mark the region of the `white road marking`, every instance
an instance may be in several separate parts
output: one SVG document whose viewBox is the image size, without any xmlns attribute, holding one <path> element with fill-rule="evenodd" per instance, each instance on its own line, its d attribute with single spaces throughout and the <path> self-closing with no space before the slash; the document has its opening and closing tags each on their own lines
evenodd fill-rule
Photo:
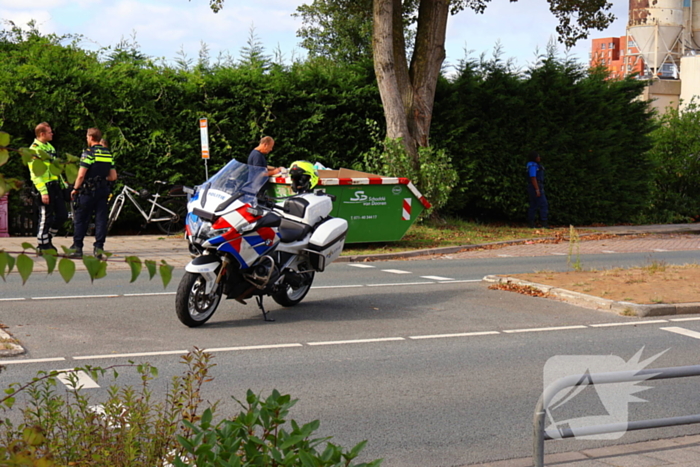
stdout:
<svg viewBox="0 0 700 467">
<path fill-rule="evenodd" d="M 700 332 L 694 331 L 679 327 L 665 327 L 663 328 L 659 328 L 662 330 L 690 337 L 697 339 L 700 339 Z"/>
<path fill-rule="evenodd" d="M 608 323 L 592 324 L 588 326 L 595 327 L 606 327 L 623 326 L 643 324 L 665 323 L 669 321 L 662 319 L 660 320 L 638 321 L 630 322 Z"/>
<path fill-rule="evenodd" d="M 602 253 L 610 254 L 614 254 L 617 252 L 610 250 L 602 250 Z"/>
<path fill-rule="evenodd" d="M 667 252 L 670 250 L 664 249 L 654 249 L 651 251 L 660 252 Z"/>
<path fill-rule="evenodd" d="M 454 279 L 453 278 L 449 278 L 438 276 L 419 276 L 422 278 L 437 281 L 454 281 Z"/>
<path fill-rule="evenodd" d="M 32 297 L 31 300 L 45 300 L 66 299 L 76 299 L 99 298 L 115 298 L 120 296 L 118 295 L 87 295 L 83 296 L 64 296 L 42 297 Z"/>
<path fill-rule="evenodd" d="M 501 257 L 513 257 L 513 255 L 503 254 L 499 254 L 496 256 Z"/>
<path fill-rule="evenodd" d="M 55 362 L 62 361 L 66 361 L 66 358 L 62 357 L 58 357 L 56 358 L 46 358 L 34 359 L 16 360 L 12 360 L 6 361 L 0 359 L 0 364 L 5 365 L 35 363 Z"/>
<path fill-rule="evenodd" d="M 438 282 L 416 282 L 402 283 L 380 284 L 369 284 L 322 286 L 312 286 L 313 289 L 329 289 L 352 288 L 372 287 L 383 286 L 416 285 L 425 285 L 441 283 L 459 283 L 482 282 L 482 279 L 466 280 L 456 280 L 451 278 L 447 278 L 439 276 L 420 276 Z M 176 292 L 154 292 L 152 293 L 143 293 L 103 295 L 67 296 L 37 297 L 21 298 L 22 297 L 12 298 L 6 298 L 0 299 L 0 302 L 7 301 L 46 300 L 93 298 L 108 298 L 131 297 L 166 296 L 176 295 Z M 411 272 L 404 271 L 399 274 L 411 274 Z"/>
<path fill-rule="evenodd" d="M 410 336 L 407 338 L 416 340 L 423 339 L 449 338 L 454 337 L 466 337 L 477 336 L 490 335 L 501 334 L 497 331 L 484 331 L 482 332 L 468 332 L 464 333 L 444 334 L 430 335 L 414 336 Z"/>
<path fill-rule="evenodd" d="M 412 274 L 412 272 L 408 271 L 393 269 L 383 269 L 382 272 L 385 272 L 393 274 Z"/>
<path fill-rule="evenodd" d="M 206 352 L 221 352 L 232 351 L 247 350 L 270 349 L 284 348 L 297 347 L 303 347 L 303 345 L 299 343 L 293 343 L 289 344 L 284 344 L 262 345 L 242 346 L 238 347 L 218 348 L 210 348 L 203 350 Z"/>
<path fill-rule="evenodd" d="M 353 340 L 335 341 L 311 342 L 306 345 L 312 346 L 333 345 L 365 343 L 385 342 L 392 341 L 403 341 L 406 339 L 402 337 L 393 337 L 389 338 L 384 338 L 362 339 Z"/>
<path fill-rule="evenodd" d="M 472 280 L 453 280 L 441 282 L 439 283 L 443 284 L 462 283 L 469 283 L 482 282 L 482 279 L 474 279 Z"/>
<path fill-rule="evenodd" d="M 376 268 L 376 266 L 367 264 L 357 263 L 350 263 L 347 265 L 351 267 L 362 268 Z"/>
<path fill-rule="evenodd" d="M 88 374 L 81 370 L 76 372 L 72 369 L 56 370 L 62 373 L 56 376 L 56 378 L 69 388 L 74 388 L 70 380 L 73 377 L 70 375 L 74 375 L 77 377 L 76 388 L 82 387 L 84 389 L 98 388 L 100 387 Z"/>
<path fill-rule="evenodd" d="M 544 328 L 528 328 L 524 329 L 504 330 L 503 333 L 520 333 L 530 332 L 553 331 L 559 330 L 578 329 L 584 329 L 588 326 L 582 325 L 574 325 L 572 326 L 546 327 Z"/>
<path fill-rule="evenodd" d="M 667 323 L 668 319 L 612 323 L 605 323 L 551 327 L 515 329 L 496 331 L 483 331 L 398 337 L 373 338 L 335 341 L 324 341 L 316 342 L 242 346 L 204 349 L 208 352 L 221 352 L 284 348 L 301 348 L 306 345 L 315 346 L 372 343 L 398 341 L 481 336 L 493 335 L 566 330 L 623 326 L 642 324 L 650 324 Z M 177 350 L 175 351 L 164 351 L 84 356 L 75 356 L 70 358 L 77 360 L 104 359 L 117 358 L 129 358 L 153 356 L 179 355 L 186 354 L 187 350 Z M 0 359 L 0 365 L 39 363 L 62 361 L 67 361 L 64 357 L 53 358 L 14 360 L 7 361 Z M 659 329 L 700 339 L 700 332 L 693 331 L 678 327 L 668 327 Z M 688 318 L 675 318 L 670 321 L 687 321 L 700 320 L 700 317 L 692 317 Z M 385 284 L 389 285 L 403 285 L 401 284 Z"/>
<path fill-rule="evenodd" d="M 560 256 L 567 256 L 567 253 L 555 252 L 550 253 L 553 255 Z"/>
<path fill-rule="evenodd" d="M 101 355 L 83 356 L 79 356 L 71 357 L 75 360 L 102 359 L 111 358 L 127 358 L 149 356 L 169 355 L 178 354 L 185 354 L 189 351 L 183 350 L 177 350 L 175 351 L 168 351 L 146 352 L 136 353 L 114 354 Z"/>
<path fill-rule="evenodd" d="M 153 296 L 170 295 L 174 295 L 177 293 L 175 292 L 162 292 L 158 293 L 141 293 L 125 294 L 122 296 L 126 297 L 130 297 L 149 296 Z"/>
<path fill-rule="evenodd" d="M 406 283 L 396 283 L 374 284 L 367 284 L 366 287 L 374 287 L 395 286 L 416 285 L 436 284 L 434 283 L 436 282 L 410 282 Z"/>
</svg>

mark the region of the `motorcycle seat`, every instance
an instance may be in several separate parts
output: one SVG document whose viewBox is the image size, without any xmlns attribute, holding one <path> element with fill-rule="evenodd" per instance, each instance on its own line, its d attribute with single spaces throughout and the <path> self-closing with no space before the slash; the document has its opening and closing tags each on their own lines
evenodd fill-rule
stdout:
<svg viewBox="0 0 700 467">
<path fill-rule="evenodd" d="M 303 239 L 311 230 L 311 226 L 283 218 L 281 221 L 278 231 L 281 242 L 285 243 L 289 243 Z"/>
</svg>

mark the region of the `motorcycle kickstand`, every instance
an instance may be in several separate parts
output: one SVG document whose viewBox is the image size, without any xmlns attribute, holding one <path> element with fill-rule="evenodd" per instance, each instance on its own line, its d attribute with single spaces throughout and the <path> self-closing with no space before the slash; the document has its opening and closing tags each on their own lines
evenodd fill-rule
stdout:
<svg viewBox="0 0 700 467">
<path fill-rule="evenodd" d="M 264 317 L 264 321 L 269 322 L 273 322 L 276 320 L 272 318 L 268 318 L 267 313 L 263 305 L 263 297 L 264 296 L 260 295 L 255 297 L 257 303 L 262 312 Z"/>
</svg>

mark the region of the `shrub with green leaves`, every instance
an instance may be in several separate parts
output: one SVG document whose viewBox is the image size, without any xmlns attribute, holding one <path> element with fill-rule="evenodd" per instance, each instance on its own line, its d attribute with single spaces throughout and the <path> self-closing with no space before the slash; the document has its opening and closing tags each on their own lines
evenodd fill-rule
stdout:
<svg viewBox="0 0 700 467">
<path fill-rule="evenodd" d="M 4 415 L 0 423 L 0 465 L 45 467 L 70 466 L 150 467 L 299 466 L 333 467 L 338 466 L 375 467 L 381 465 L 379 460 L 364 464 L 352 463 L 364 446 L 364 441 L 348 451 L 329 442 L 327 438 L 315 438 L 314 433 L 319 427 L 318 420 L 302 425 L 287 418 L 296 401 L 276 391 L 264 399 L 248 391 L 246 404 L 240 403 L 244 410 L 235 416 L 215 422 L 219 402 L 205 403 L 202 396 L 205 383 L 211 382 L 211 354 L 196 349 L 180 359 L 186 368 L 182 375 L 173 377 L 166 391 L 160 395 L 151 387 L 159 371 L 149 364 L 130 363 L 103 368 L 90 366 L 66 371 L 40 372 L 31 382 L 10 384 L 0 402 Z M 78 370 L 99 381 L 111 376 L 115 382 L 108 388 L 106 400 L 98 403 L 79 385 Z M 116 383 L 120 371 L 136 370 L 142 383 L 137 387 L 120 387 Z M 67 391 L 58 384 L 59 377 L 69 382 Z"/>
<path fill-rule="evenodd" d="M 407 153 L 400 139 L 395 140 L 389 139 L 381 140 L 379 126 L 375 121 L 367 120 L 370 133 L 375 144 L 370 150 L 363 154 L 364 163 L 362 167 L 365 171 L 384 176 L 408 178 L 431 204 L 431 208 L 421 213 L 421 219 L 439 211 L 449 201 L 451 192 L 457 184 L 457 172 L 452 166 L 451 159 L 445 150 L 432 147 L 422 147 L 418 149 L 418 167 Z"/>
<path fill-rule="evenodd" d="M 700 107 L 694 101 L 683 107 L 682 111 L 670 109 L 660 119 L 660 125 L 652 134 L 653 146 L 648 153 L 654 165 L 651 204 L 644 214 L 642 221 L 657 222 L 686 222 L 700 219 Z"/>
<path fill-rule="evenodd" d="M 357 464 L 352 462 L 365 446 L 366 440 L 360 443 L 349 451 L 327 441 L 331 438 L 313 438 L 314 432 L 320 427 L 320 422 L 316 420 L 301 426 L 292 419 L 287 427 L 287 418 L 290 410 L 297 401 L 274 390 L 270 396 L 263 399 L 249 390 L 245 402 L 236 400 L 243 409 L 236 417 L 222 421 L 216 425 L 212 423 L 213 415 L 212 410 L 206 409 L 198 423 L 183 422 L 191 434 L 190 438 L 178 435 L 178 439 L 185 450 L 185 454 L 173 461 L 175 467 L 195 466 L 200 467 L 223 467 L 256 466 L 263 467 L 290 466 L 339 467 L 343 466 L 370 467 L 380 466 L 381 460 Z"/>
</svg>

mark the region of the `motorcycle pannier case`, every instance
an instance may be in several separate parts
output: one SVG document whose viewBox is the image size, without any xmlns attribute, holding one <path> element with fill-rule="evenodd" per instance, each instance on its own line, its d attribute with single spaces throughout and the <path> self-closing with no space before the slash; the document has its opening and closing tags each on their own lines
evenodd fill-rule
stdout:
<svg viewBox="0 0 700 467">
<path fill-rule="evenodd" d="M 317 227 L 311 237 L 307 251 L 310 257 L 311 265 L 316 271 L 324 271 L 325 267 L 339 257 L 342 251 L 344 245 L 348 227 L 348 223 L 345 219 L 335 218 L 329 218 Z"/>
</svg>

